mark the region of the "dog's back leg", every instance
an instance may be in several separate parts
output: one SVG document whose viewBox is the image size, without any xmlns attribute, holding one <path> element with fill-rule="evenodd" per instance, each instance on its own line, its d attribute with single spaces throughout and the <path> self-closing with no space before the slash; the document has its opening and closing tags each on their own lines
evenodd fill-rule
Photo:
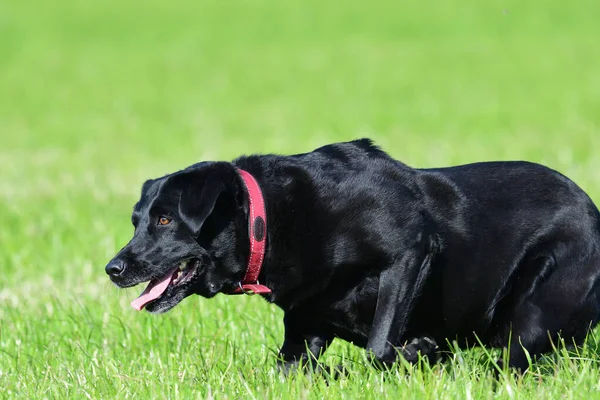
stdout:
<svg viewBox="0 0 600 400">
<path fill-rule="evenodd" d="M 557 344 L 559 337 L 565 340 L 566 344 L 581 344 L 591 328 L 597 324 L 600 311 L 600 253 L 594 250 L 586 255 L 581 255 L 580 248 L 573 246 L 560 257 L 555 257 L 556 266 L 552 273 L 532 291 L 531 295 L 515 306 L 513 317 L 510 322 L 511 326 L 508 365 L 513 368 L 523 371 L 527 369 L 529 365 L 526 350 L 532 359 L 537 355 L 551 351 L 553 344 Z"/>
</svg>

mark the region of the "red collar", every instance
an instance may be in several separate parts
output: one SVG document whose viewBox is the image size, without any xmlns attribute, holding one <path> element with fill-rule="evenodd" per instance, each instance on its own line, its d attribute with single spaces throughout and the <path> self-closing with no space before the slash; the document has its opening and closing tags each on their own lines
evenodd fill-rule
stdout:
<svg viewBox="0 0 600 400">
<path fill-rule="evenodd" d="M 267 224 L 265 202 L 260 188 L 254 177 L 249 173 L 243 170 L 237 169 L 244 182 L 248 194 L 249 206 L 250 210 L 249 221 L 250 253 L 249 253 L 247 269 L 243 280 L 238 287 L 230 294 L 262 294 L 271 293 L 271 289 L 258 283 L 258 278 L 263 262 L 266 249 Z"/>
</svg>

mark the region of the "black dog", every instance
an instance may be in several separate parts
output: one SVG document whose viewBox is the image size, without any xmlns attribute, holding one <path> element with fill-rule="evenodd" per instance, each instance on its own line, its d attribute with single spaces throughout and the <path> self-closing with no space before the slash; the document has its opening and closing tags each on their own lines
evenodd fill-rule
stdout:
<svg viewBox="0 0 600 400">
<path fill-rule="evenodd" d="M 309 153 L 290 156 L 256 155 L 239 158 L 232 162 L 203 162 L 167 176 L 146 182 L 133 213 L 134 237 L 105 268 L 113 282 L 123 288 L 151 280 L 148 289 L 133 305 L 151 312 L 165 312 L 193 293 L 209 298 L 217 294 L 246 292 L 248 257 L 257 239 L 267 246 L 257 280 L 269 289 L 257 291 L 284 310 L 285 339 L 280 354 L 284 367 L 314 362 L 336 337 L 366 348 L 378 363 L 394 363 L 398 354 L 414 362 L 418 351 L 430 355 L 438 343 L 456 339 L 462 345 L 482 343 L 489 346 L 510 348 L 509 366 L 524 370 L 529 366 L 524 348 L 532 355 L 548 352 L 557 336 L 580 343 L 598 320 L 600 309 L 600 214 L 590 199 L 577 185 L 562 175 L 541 165 L 524 162 L 492 162 L 437 169 L 413 169 L 395 160 L 366 139 L 322 147 Z M 248 171 L 258 182 L 266 207 L 266 221 L 249 220 L 255 208 L 241 172 Z"/>
</svg>

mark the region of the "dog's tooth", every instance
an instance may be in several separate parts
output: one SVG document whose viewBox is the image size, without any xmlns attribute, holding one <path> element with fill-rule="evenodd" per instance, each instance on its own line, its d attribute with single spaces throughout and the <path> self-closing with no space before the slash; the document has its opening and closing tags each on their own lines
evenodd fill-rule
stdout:
<svg viewBox="0 0 600 400">
<path fill-rule="evenodd" d="M 179 270 L 182 271 L 184 270 L 187 264 L 185 261 L 182 261 L 179 266 Z"/>
</svg>

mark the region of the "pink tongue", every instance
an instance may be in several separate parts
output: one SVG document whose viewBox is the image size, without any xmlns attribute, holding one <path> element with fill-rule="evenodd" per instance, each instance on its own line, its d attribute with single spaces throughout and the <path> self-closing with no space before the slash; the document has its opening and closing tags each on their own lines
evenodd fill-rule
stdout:
<svg viewBox="0 0 600 400">
<path fill-rule="evenodd" d="M 174 278 L 175 275 L 178 270 L 178 266 L 165 275 L 167 276 L 160 280 L 155 280 L 151 281 L 141 295 L 136 299 L 131 302 L 131 306 L 138 311 L 142 310 L 145 306 L 145 305 L 161 296 L 166 290 L 169 285 Z"/>
</svg>

